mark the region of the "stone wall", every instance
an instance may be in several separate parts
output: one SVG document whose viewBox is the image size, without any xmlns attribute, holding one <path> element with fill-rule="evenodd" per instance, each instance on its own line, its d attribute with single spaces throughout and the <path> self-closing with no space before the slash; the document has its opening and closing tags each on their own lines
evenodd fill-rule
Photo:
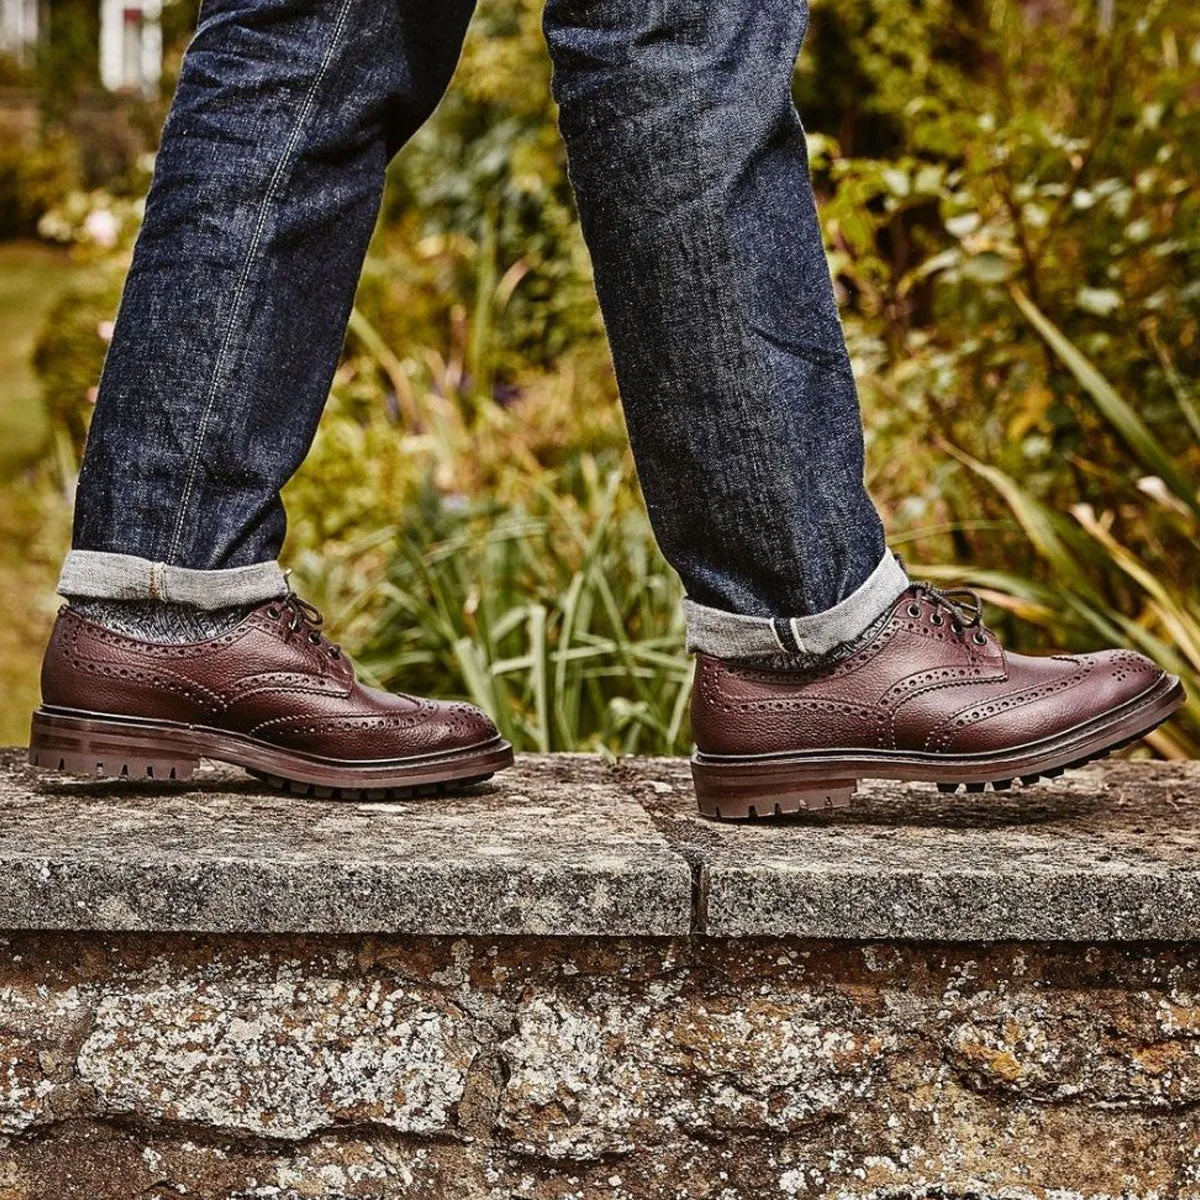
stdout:
<svg viewBox="0 0 1200 1200">
<path fill-rule="evenodd" d="M 499 782 L 450 801 L 374 804 L 298 801 L 213 769 L 185 788 L 34 778 L 14 753 L 0 755 L 0 963 L 0 1200 L 346 1200 L 349 1196 L 422 1200 L 789 1200 L 1200 1200 L 1200 764 L 1116 764 L 1001 796 L 941 796 L 927 788 L 868 786 L 850 811 L 734 828 L 698 820 L 682 763 L 528 758 Z"/>
<path fill-rule="evenodd" d="M 325 938 L 30 934 L 8 938 L 0 970 L 0 1196 L 6 1200 L 279 1197 L 555 1198 L 941 1197 L 1200 1196 L 1200 968 L 1192 951 L 1167 948 L 846 944 L 797 940 Z"/>
</svg>

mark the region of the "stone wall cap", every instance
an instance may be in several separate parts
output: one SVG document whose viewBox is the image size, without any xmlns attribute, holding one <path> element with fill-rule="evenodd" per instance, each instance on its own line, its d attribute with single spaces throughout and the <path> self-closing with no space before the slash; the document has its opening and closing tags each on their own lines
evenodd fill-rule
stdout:
<svg viewBox="0 0 1200 1200">
<path fill-rule="evenodd" d="M 0 928 L 233 933 L 366 932 L 447 935 L 798 937 L 943 941 L 1200 941 L 1200 763 L 1121 762 L 1096 766 L 1027 789 L 953 797 L 919 785 L 864 783 L 853 808 L 772 822 L 718 825 L 697 815 L 685 761 L 637 758 L 613 765 L 586 755 L 521 756 L 515 769 L 458 797 L 381 803 L 306 799 L 270 792 L 239 772 L 206 765 L 190 786 L 38 777 L 15 750 L 0 752 Z"/>
<path fill-rule="evenodd" d="M 23 751 L 0 752 L 0 928 L 245 932 L 397 932 L 434 935 L 683 935 L 691 930 L 692 878 L 688 863 L 670 848 L 647 813 L 604 770 L 577 771 L 579 759 L 527 759 L 500 779 L 457 796 L 383 802 L 308 799 L 271 791 L 241 772 L 205 763 L 189 785 L 39 777 L 23 763 Z"/>
</svg>

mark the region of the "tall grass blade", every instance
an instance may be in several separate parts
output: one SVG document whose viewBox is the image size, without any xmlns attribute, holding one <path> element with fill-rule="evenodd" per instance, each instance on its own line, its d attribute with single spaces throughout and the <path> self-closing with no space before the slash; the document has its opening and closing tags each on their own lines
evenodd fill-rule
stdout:
<svg viewBox="0 0 1200 1200">
<path fill-rule="evenodd" d="M 1104 417 L 1147 469 L 1162 479 L 1181 500 L 1200 517 L 1200 501 L 1197 497 L 1195 485 L 1188 480 L 1159 440 L 1132 407 L 1117 392 L 1103 375 L 1041 311 L 1017 284 L 1010 284 L 1010 293 L 1017 307 L 1092 399 Z"/>
</svg>

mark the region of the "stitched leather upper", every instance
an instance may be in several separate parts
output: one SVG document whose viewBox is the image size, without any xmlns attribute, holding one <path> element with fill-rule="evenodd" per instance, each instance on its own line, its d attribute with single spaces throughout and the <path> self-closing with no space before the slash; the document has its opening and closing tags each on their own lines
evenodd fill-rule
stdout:
<svg viewBox="0 0 1200 1200">
<path fill-rule="evenodd" d="M 1012 747 L 1065 731 L 1140 695 L 1162 678 L 1163 672 L 1147 658 L 1124 649 L 1084 655 L 1029 656 L 1006 652 L 991 632 L 981 627 L 958 631 L 937 604 L 914 589 L 900 596 L 880 632 L 857 652 L 827 668 L 801 672 L 775 671 L 699 656 L 692 706 L 693 731 L 698 749 L 709 754 L 741 755 L 838 748 L 914 751 L 953 754 L 980 753 Z"/>
<path fill-rule="evenodd" d="M 212 640 L 181 645 L 144 642 L 93 623 L 67 607 L 60 611 L 42 666 L 42 693 L 45 704 L 90 712 L 197 724 L 248 735 L 280 747 L 339 760 L 389 759 L 458 749 L 485 743 L 499 735 L 490 718 L 472 706 L 385 692 L 359 684 L 347 659 L 309 630 L 289 628 L 290 613 L 267 601 L 230 632 Z"/>
</svg>

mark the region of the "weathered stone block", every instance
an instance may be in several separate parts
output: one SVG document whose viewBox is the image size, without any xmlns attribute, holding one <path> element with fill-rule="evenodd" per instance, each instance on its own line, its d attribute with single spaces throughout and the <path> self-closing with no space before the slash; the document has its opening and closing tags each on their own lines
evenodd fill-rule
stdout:
<svg viewBox="0 0 1200 1200">
<path fill-rule="evenodd" d="M 686 934 L 691 924 L 692 882 L 688 864 L 670 849 L 641 806 L 629 801 L 619 775 L 580 755 L 546 759 L 457 798 L 380 803 L 306 801 L 267 792 L 240 772 L 205 766 L 192 787 L 171 789 L 122 781 L 78 782 L 36 778 L 14 751 L 0 751 L 0 928 L 209 931 L 213 932 L 400 931 L 433 934 Z"/>
<path fill-rule="evenodd" d="M 936 1196 L 1050 1200 L 1200 1196 L 1200 1130 L 1195 1099 L 1200 948 L 893 945 L 738 939 L 272 939 L 153 935 L 25 934 L 11 937 L 0 960 L 0 998 L 24 997 L 21 1019 L 10 1021 L 6 1053 L 22 1065 L 18 1086 L 8 1091 L 0 1193 L 7 1200 L 186 1195 L 223 1200 L 238 1194 L 491 1200 L 603 1195 L 623 1199 Z"/>
<path fill-rule="evenodd" d="M 1011 798 L 937 797 L 922 789 L 870 788 L 850 813 L 733 829 L 696 820 L 682 763 L 632 762 L 613 768 L 580 758 L 528 761 L 503 786 L 439 807 L 346 805 L 265 796 L 217 771 L 186 792 L 74 782 L 36 786 L 18 765 L 0 768 L 0 913 L 13 928 L 0 938 L 0 1200 L 365 1200 L 765 1200 L 1200 1200 L 1200 940 L 1189 896 L 1197 878 L 1200 774 L 1193 765 L 1119 765 Z"/>
<path fill-rule="evenodd" d="M 310 974 L 271 967 L 252 957 L 231 973 L 181 976 L 161 959 L 147 975 L 135 974 L 118 990 L 95 997 L 92 1029 L 76 1056 L 80 1080 L 93 1090 L 96 1114 L 202 1125 L 228 1133 L 300 1140 L 337 1125 L 376 1124 L 407 1133 L 432 1134 L 449 1130 L 476 1047 L 469 1025 L 438 990 L 388 984 L 378 978 L 357 979 L 343 967 L 341 975 Z"/>
</svg>

